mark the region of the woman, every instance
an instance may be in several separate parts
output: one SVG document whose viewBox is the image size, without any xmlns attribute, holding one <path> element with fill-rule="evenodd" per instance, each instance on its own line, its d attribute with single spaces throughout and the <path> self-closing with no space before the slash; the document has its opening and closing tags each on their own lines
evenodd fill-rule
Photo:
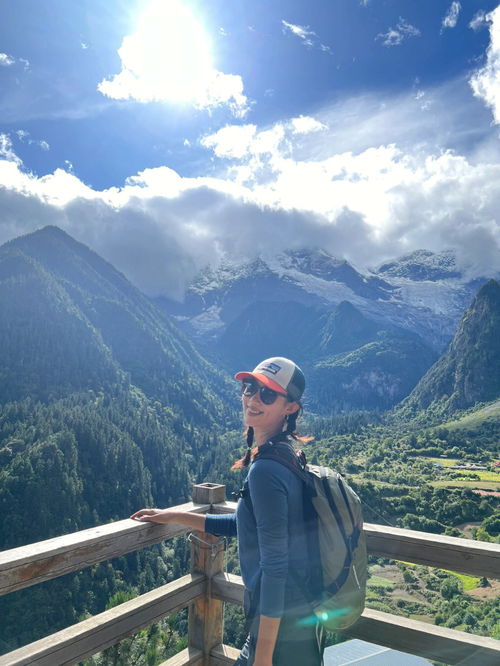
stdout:
<svg viewBox="0 0 500 666">
<path fill-rule="evenodd" d="M 235 514 L 201 516 L 188 513 L 154 509 L 145 509 L 133 514 L 132 519 L 161 523 L 179 522 L 197 530 L 224 536 L 237 536 L 241 571 L 245 589 L 245 611 L 249 635 L 237 661 L 236 666 L 320 666 L 322 662 L 322 634 L 302 591 L 289 571 L 308 572 L 309 562 L 303 512 L 303 483 L 293 471 L 276 460 L 258 456 L 271 447 L 290 448 L 289 437 L 297 439 L 296 422 L 301 406 L 300 402 L 305 386 L 304 375 L 298 366 L 288 359 L 277 357 L 264 360 L 251 372 L 238 372 L 234 378 L 242 382 L 243 419 L 247 430 L 247 453 L 232 468 L 250 467 Z"/>
</svg>

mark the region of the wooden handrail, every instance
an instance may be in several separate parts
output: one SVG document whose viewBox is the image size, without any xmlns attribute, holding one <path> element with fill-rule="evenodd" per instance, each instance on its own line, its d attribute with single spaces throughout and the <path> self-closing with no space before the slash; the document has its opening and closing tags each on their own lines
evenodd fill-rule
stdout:
<svg viewBox="0 0 500 666">
<path fill-rule="evenodd" d="M 492 543 L 428 533 L 374 524 L 365 524 L 364 529 L 367 540 L 367 547 L 369 554 L 463 573 L 471 575 L 500 578 L 500 545 Z"/>
<path fill-rule="evenodd" d="M 365 609 L 360 619 L 343 633 L 352 638 L 357 638 L 402 651 L 449 664 L 470 664 L 476 666 L 497 666 L 500 662 L 500 642 L 493 639 L 446 628 L 371 609 Z M 216 598 L 229 603 L 242 604 L 244 587 L 242 579 L 238 576 L 225 573 L 216 575 L 212 580 L 212 594 Z"/>
<path fill-rule="evenodd" d="M 155 525 L 127 519 L 13 549 L 0 553 L 0 596 L 49 580 L 163 541 L 184 534 L 189 531 L 185 526 L 175 523 L 164 525 Z M 210 504 L 197 505 L 191 502 L 176 506 L 174 510 L 198 513 L 207 513 L 210 509 Z"/>
<path fill-rule="evenodd" d="M 187 576 L 50 636 L 0 657 L 0 665 L 19 666 L 27 664 L 50 665 L 74 663 L 109 646 L 165 616 L 202 598 L 221 602 L 242 603 L 243 589 L 241 578 L 225 573 L 212 573 L 210 566 L 204 572 Z M 179 524 L 159 525 L 123 520 L 0 553 L 0 595 L 36 584 L 180 535 L 190 530 Z M 484 666 L 500 663 L 499 642 L 494 640 L 366 609 L 359 621 L 345 634 L 451 664 L 466 663 Z M 369 554 L 488 577 L 500 577 L 500 545 L 371 524 L 364 524 Z M 201 664 L 222 665 L 234 661 L 235 650 L 223 645 L 211 646 L 207 644 L 201 647 L 191 644 L 188 649 L 166 661 L 162 666 L 175 666 Z M 236 508 L 236 503 L 223 501 L 223 486 L 202 483 L 203 488 L 197 493 L 198 504 L 190 502 L 171 509 L 198 513 L 233 513 Z M 206 623 L 217 606 L 211 601 L 201 615 Z"/>
<path fill-rule="evenodd" d="M 0 657 L 0 666 L 59 666 L 63 664 L 75 664 L 156 622 L 162 618 L 187 606 L 206 594 L 206 577 L 201 574 L 190 574 L 67 628 Z"/>
<path fill-rule="evenodd" d="M 0 553 L 0 596 L 54 578 L 180 535 L 190 531 L 180 524 L 156 525 L 149 523 L 141 523 L 128 519 L 13 549 Z M 496 544 L 366 523 L 364 527 L 369 554 L 465 573 L 470 575 L 500 578 L 500 546 Z M 195 504 L 190 502 L 171 509 L 199 513 L 233 513 L 237 505 L 231 501 L 218 504 Z"/>
</svg>

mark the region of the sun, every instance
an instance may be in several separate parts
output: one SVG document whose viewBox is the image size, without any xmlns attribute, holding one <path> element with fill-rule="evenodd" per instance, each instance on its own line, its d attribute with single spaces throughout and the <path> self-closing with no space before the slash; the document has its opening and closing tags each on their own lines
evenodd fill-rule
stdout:
<svg viewBox="0 0 500 666">
<path fill-rule="evenodd" d="M 124 38 L 119 53 L 124 68 L 135 81 L 143 89 L 145 97 L 183 102 L 196 99 L 201 89 L 205 88 L 213 72 L 213 68 L 210 41 L 202 25 L 185 4 L 178 0 L 151 0 L 139 16 L 136 31 Z"/>
</svg>

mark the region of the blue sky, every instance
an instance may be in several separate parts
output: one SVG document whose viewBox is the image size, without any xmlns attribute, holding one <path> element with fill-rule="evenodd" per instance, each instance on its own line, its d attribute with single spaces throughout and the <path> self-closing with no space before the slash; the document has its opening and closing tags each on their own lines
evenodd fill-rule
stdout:
<svg viewBox="0 0 500 666">
<path fill-rule="evenodd" d="M 470 271 L 499 271 L 499 238 L 500 10 L 498 0 L 326 0 L 273 3 L 256 0 L 83 0 L 78 3 L 56 0 L 46 3 L 0 1 L 0 242 L 52 221 L 104 254 L 147 292 L 181 295 L 185 284 L 201 266 L 228 256 L 246 258 L 270 248 L 317 244 L 364 267 L 424 246 L 437 251 L 452 246 Z"/>
</svg>

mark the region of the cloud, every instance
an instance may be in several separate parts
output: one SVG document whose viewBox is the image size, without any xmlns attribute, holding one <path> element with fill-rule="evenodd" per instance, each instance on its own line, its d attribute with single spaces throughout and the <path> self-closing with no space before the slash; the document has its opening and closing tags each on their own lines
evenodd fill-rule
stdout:
<svg viewBox="0 0 500 666">
<path fill-rule="evenodd" d="M 477 31 L 487 26 L 488 24 L 487 13 L 483 10 L 479 10 L 474 16 L 470 22 L 469 27 L 475 31 Z"/>
<path fill-rule="evenodd" d="M 492 111 L 495 124 L 500 124 L 500 5 L 485 17 L 490 25 L 490 43 L 486 55 L 486 60 L 485 65 L 481 68 L 470 78 L 469 82 L 474 95 L 483 100 Z"/>
<path fill-rule="evenodd" d="M 253 139 L 257 129 L 255 125 L 248 125 L 234 126 L 235 125 L 222 128 L 215 133 L 211 135 L 203 137 L 200 142 L 205 147 L 212 148 L 216 156 L 228 158 L 241 158 L 248 154 Z"/>
<path fill-rule="evenodd" d="M 449 8 L 447 13 L 444 17 L 442 21 L 442 30 L 449 28 L 451 29 L 456 27 L 460 11 L 461 11 L 461 4 L 458 0 L 453 0 Z"/>
<path fill-rule="evenodd" d="M 187 7 L 178 0 L 150 0 L 139 19 L 136 30 L 133 34 L 125 36 L 118 51 L 122 68 L 120 73 L 99 83 L 98 90 L 104 95 L 113 99 L 133 99 L 143 103 L 162 101 L 190 104 L 199 109 L 210 109 L 220 106 L 227 106 L 236 117 L 242 117 L 248 112 L 248 105 L 241 76 L 218 71 L 213 64 L 210 40 L 201 25 Z"/>
<path fill-rule="evenodd" d="M 300 116 L 292 119 L 286 123 L 277 123 L 269 129 L 257 131 L 257 126 L 252 124 L 242 125 L 228 125 L 213 134 L 202 137 L 200 141 L 201 145 L 212 150 L 217 157 L 233 159 L 241 159 L 247 157 L 255 158 L 267 154 L 277 154 L 281 148 L 282 153 L 287 149 L 282 145 L 286 133 L 293 135 L 304 135 L 328 129 L 326 125 L 309 116 Z"/>
<path fill-rule="evenodd" d="M 182 298 L 186 286 L 201 268 L 228 258 L 237 262 L 290 249 L 317 246 L 364 268 L 423 247 L 437 252 L 452 246 L 471 275 L 493 275 L 500 270 L 500 169 L 496 136 L 492 140 L 487 113 L 473 98 L 467 85 L 426 90 L 426 96 L 432 103 L 432 113 L 422 111 L 414 92 L 389 98 L 364 95 L 317 111 L 313 117 L 292 118 L 267 127 L 252 125 L 229 125 L 200 140 L 220 169 L 216 177 L 185 178 L 166 166 L 146 170 L 130 176 L 122 186 L 96 191 L 66 169 L 40 177 L 26 172 L 7 135 L 0 136 L 0 243 L 48 224 L 56 224 L 102 255 L 149 295 Z M 469 141 L 483 112 L 486 135 L 474 135 L 474 144 Z M 464 136 L 453 151 L 449 146 L 449 136 Z M 296 133 L 297 119 L 304 130 L 321 124 L 321 130 Z"/>
<path fill-rule="evenodd" d="M 15 64 L 15 59 L 5 53 L 0 53 L 0 66 L 2 66 L 6 67 L 11 66 Z"/>
<path fill-rule="evenodd" d="M 296 118 L 292 118 L 290 122 L 294 134 L 306 134 L 311 132 L 315 132 L 327 129 L 326 125 L 309 116 L 301 116 Z"/>
<path fill-rule="evenodd" d="M 0 53 L 0 67 L 9 67 L 14 65 L 18 62 L 22 64 L 25 70 L 28 70 L 30 66 L 30 62 L 24 58 L 18 58 L 17 60 L 13 57 L 5 53 Z"/>
<path fill-rule="evenodd" d="M 384 46 L 389 47 L 398 46 L 406 39 L 413 37 L 417 37 L 421 35 L 420 30 L 407 22 L 404 18 L 400 17 L 396 28 L 390 27 L 386 33 L 381 33 L 377 35 L 376 39 L 381 39 Z"/>
<path fill-rule="evenodd" d="M 44 140 L 33 140 L 31 137 L 29 132 L 25 130 L 17 130 L 15 133 L 20 141 L 29 145 L 34 145 L 40 148 L 45 151 L 50 151 L 50 146 L 48 142 Z"/>
<path fill-rule="evenodd" d="M 309 29 L 309 26 L 302 26 L 290 23 L 284 20 L 281 21 L 284 33 L 289 33 L 297 37 L 302 41 L 303 45 L 309 48 L 316 48 L 331 55 L 333 54 L 330 47 L 322 43 L 315 32 Z"/>
<path fill-rule="evenodd" d="M 22 163 L 21 161 L 14 152 L 11 140 L 9 135 L 4 133 L 0 133 L 0 157 L 9 162 L 13 162 L 20 165 Z"/>
</svg>

